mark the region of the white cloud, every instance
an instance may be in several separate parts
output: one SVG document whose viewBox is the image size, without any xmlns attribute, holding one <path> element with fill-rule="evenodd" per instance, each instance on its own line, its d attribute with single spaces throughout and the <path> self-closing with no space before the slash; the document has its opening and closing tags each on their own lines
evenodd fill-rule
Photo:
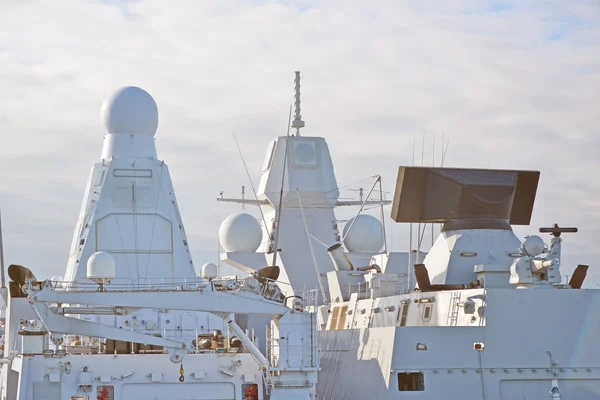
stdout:
<svg viewBox="0 0 600 400">
<path fill-rule="evenodd" d="M 214 201 L 220 189 L 233 196 L 247 180 L 231 134 L 236 133 L 252 175 L 257 178 L 268 141 L 284 132 L 293 85 L 293 70 L 302 70 L 304 134 L 327 137 L 341 187 L 380 172 L 386 189 L 392 192 L 398 165 L 412 163 L 412 135 L 426 133 L 426 163 L 430 163 L 433 134 L 440 143 L 442 131 L 450 142 L 447 166 L 540 169 L 542 176 L 531 229 L 556 222 L 580 226 L 580 234 L 566 237 L 565 262 L 573 267 L 577 262 L 593 264 L 600 254 L 595 243 L 600 233 L 600 187 L 594 175 L 598 167 L 598 106 L 600 98 L 600 10 L 596 2 L 497 2 L 485 7 L 476 1 L 418 2 L 306 1 L 179 2 L 168 6 L 160 0 L 121 1 L 25 1 L 0 5 L 0 78 L 1 176 L 0 201 L 3 211 L 7 263 L 19 262 L 52 275 L 62 273 L 89 168 L 99 156 L 103 131 L 99 121 L 99 105 L 112 90 L 123 85 L 141 85 L 156 98 L 160 111 L 158 151 L 170 166 L 196 263 L 215 260 L 217 229 L 221 219 L 238 208 Z M 401 249 L 404 227 L 395 227 L 395 249 Z"/>
</svg>

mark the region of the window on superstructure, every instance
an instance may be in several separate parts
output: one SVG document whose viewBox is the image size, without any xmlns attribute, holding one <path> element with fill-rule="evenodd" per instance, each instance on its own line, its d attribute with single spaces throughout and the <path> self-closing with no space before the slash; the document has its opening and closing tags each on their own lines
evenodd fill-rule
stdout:
<svg viewBox="0 0 600 400">
<path fill-rule="evenodd" d="M 398 385 L 399 391 L 424 391 L 424 376 L 422 372 L 403 372 L 398 374 Z"/>
<path fill-rule="evenodd" d="M 408 312 L 408 305 L 410 305 L 406 302 L 404 302 L 399 305 L 397 313 L 396 321 L 396 325 L 401 326 L 405 326 Z"/>
<path fill-rule="evenodd" d="M 337 329 L 337 325 L 340 308 L 341 307 L 334 307 L 332 313 L 330 324 L 330 330 L 335 330 Z"/>
<path fill-rule="evenodd" d="M 432 309 L 432 305 L 431 304 L 427 304 L 424 309 L 423 314 L 423 321 L 427 322 L 431 320 Z"/>
<path fill-rule="evenodd" d="M 341 307 L 341 310 L 339 316 L 337 327 L 338 330 L 344 329 L 344 326 L 346 319 L 348 307 L 346 304 L 345 306 Z"/>
</svg>

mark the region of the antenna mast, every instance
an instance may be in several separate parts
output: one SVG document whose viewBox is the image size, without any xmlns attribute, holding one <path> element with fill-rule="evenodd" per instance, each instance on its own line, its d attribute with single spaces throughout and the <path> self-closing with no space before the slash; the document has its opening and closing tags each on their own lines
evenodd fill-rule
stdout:
<svg viewBox="0 0 600 400">
<path fill-rule="evenodd" d="M 301 119 L 301 115 L 300 84 L 300 71 L 295 71 L 295 117 L 291 125 L 291 127 L 296 129 L 296 136 L 300 136 L 299 130 L 305 126 L 305 122 Z"/>
<path fill-rule="evenodd" d="M 1 215 L 0 218 L 0 278 L 1 284 L 0 291 L 0 295 L 4 303 L 2 307 L 4 308 L 7 307 L 8 296 L 8 292 L 6 286 L 5 274 L 4 261 L 4 256 L 2 232 Z"/>
<path fill-rule="evenodd" d="M 275 266 L 276 265 L 278 249 L 279 225 L 280 225 L 283 195 L 287 162 L 288 148 L 289 135 L 290 125 L 292 106 L 290 104 L 289 112 L 287 132 L 287 136 L 284 149 L 285 153 L 284 154 L 282 176 L 279 198 L 279 202 L 276 213 L 275 217 L 276 221 L 276 229 L 274 243 L 273 254 L 273 258 L 272 265 Z"/>
</svg>

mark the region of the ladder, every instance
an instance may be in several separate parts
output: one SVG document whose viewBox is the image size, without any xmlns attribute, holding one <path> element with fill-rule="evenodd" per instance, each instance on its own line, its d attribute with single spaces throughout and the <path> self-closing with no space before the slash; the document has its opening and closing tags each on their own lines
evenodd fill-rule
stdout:
<svg viewBox="0 0 600 400">
<path fill-rule="evenodd" d="M 459 304 L 461 296 L 461 291 L 454 291 L 451 295 L 450 299 L 446 325 L 449 326 L 456 326 L 458 318 L 459 310 Z"/>
</svg>

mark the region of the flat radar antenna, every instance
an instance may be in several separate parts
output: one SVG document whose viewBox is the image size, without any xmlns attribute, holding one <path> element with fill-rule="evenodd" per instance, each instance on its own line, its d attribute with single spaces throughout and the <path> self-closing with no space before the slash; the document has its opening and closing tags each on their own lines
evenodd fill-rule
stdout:
<svg viewBox="0 0 600 400">
<path fill-rule="evenodd" d="M 305 126 L 305 122 L 301 119 L 301 115 L 300 84 L 300 71 L 295 71 L 295 117 L 291 125 L 291 127 L 296 129 L 296 136 L 300 136 L 299 130 Z"/>
</svg>

